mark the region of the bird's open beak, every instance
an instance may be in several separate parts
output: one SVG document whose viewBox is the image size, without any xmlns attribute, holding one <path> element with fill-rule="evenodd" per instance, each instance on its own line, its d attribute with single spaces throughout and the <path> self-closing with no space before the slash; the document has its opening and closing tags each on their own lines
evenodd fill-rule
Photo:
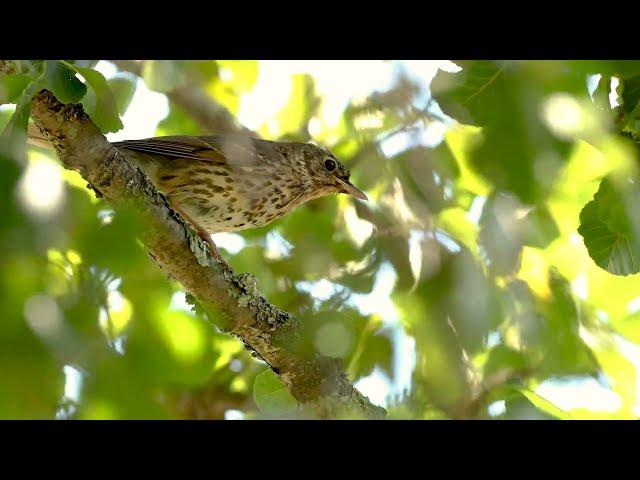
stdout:
<svg viewBox="0 0 640 480">
<path fill-rule="evenodd" d="M 358 198 L 363 200 L 368 201 L 366 194 L 357 188 L 348 181 L 343 180 L 339 178 L 335 178 L 342 189 L 342 192 L 352 195 Z"/>
</svg>

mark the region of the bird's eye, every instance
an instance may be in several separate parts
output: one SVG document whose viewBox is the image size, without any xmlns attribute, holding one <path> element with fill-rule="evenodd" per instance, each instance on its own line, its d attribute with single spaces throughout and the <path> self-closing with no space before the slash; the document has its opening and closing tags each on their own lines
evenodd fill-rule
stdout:
<svg viewBox="0 0 640 480">
<path fill-rule="evenodd" d="M 335 160 L 327 159 L 324 161 L 324 165 L 325 167 L 328 171 L 332 171 L 335 170 L 336 166 Z"/>
</svg>

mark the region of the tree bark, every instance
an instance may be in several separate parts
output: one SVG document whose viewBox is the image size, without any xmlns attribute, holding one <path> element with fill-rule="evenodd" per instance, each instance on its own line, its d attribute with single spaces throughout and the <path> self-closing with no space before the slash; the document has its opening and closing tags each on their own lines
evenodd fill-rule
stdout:
<svg viewBox="0 0 640 480">
<path fill-rule="evenodd" d="M 300 333 L 300 324 L 293 316 L 268 302 L 257 290 L 254 277 L 249 274 L 237 275 L 216 262 L 207 246 L 184 220 L 170 208 L 164 196 L 157 191 L 148 179 L 140 170 L 128 163 L 123 155 L 109 143 L 83 110 L 81 105 L 61 104 L 50 91 L 43 90 L 31 100 L 31 116 L 39 129 L 51 142 L 64 166 L 78 171 L 96 192 L 116 207 L 133 206 L 147 225 L 141 240 L 156 263 L 181 284 L 221 329 L 240 338 L 248 349 L 267 363 L 281 379 L 305 410 L 320 418 L 353 417 L 384 418 L 387 411 L 374 405 L 353 387 L 342 370 L 340 361 L 315 354 L 308 359 L 295 350 L 295 341 Z M 7 71 L 6 65 L 2 64 L 0 74 Z"/>
</svg>

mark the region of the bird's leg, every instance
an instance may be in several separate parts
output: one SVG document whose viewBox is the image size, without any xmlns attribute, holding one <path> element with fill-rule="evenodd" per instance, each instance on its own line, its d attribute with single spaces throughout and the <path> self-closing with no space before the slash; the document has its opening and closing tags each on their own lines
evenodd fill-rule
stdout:
<svg viewBox="0 0 640 480">
<path fill-rule="evenodd" d="M 230 265 L 226 262 L 219 252 L 209 233 L 201 226 L 196 222 L 180 208 L 172 204 L 172 208 L 176 211 L 186 220 L 192 225 L 198 234 L 209 246 L 212 254 L 217 261 L 222 264 L 228 269 L 231 269 Z"/>
</svg>

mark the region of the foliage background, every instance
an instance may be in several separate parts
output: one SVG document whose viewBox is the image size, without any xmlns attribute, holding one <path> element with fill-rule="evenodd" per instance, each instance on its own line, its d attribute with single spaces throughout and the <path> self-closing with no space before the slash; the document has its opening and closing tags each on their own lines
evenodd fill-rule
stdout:
<svg viewBox="0 0 640 480">
<path fill-rule="evenodd" d="M 376 403 L 386 405 L 390 418 L 637 418 L 640 327 L 640 238 L 637 137 L 640 117 L 640 61 L 297 62 L 231 61 L 147 61 L 134 63 L 79 61 L 73 62 L 22 62 L 23 71 L 0 81 L 0 125 L 3 129 L 0 165 L 0 418 L 278 418 L 295 416 L 295 402 L 269 370 L 245 351 L 242 344 L 190 310 L 182 291 L 151 262 L 137 240 L 135 219 L 95 198 L 78 174 L 63 169 L 50 150 L 34 147 L 20 151 L 29 88 L 47 86 L 63 101 L 81 102 L 110 140 L 177 134 L 210 134 L 200 115 L 180 102 L 181 93 L 199 91 L 212 106 L 223 107 L 264 139 L 320 142 L 328 147 L 351 169 L 354 182 L 372 199 L 366 205 L 340 195 L 314 201 L 265 228 L 214 237 L 236 271 L 254 273 L 263 296 L 304 321 L 307 348 L 342 359 L 351 380 Z"/>
</svg>

